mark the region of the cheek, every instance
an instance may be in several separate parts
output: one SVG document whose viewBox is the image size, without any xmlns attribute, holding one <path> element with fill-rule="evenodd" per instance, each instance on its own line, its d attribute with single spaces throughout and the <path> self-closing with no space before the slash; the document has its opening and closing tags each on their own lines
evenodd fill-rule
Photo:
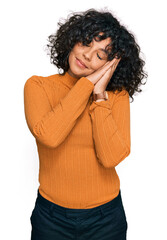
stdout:
<svg viewBox="0 0 167 240">
<path fill-rule="evenodd" d="M 104 64 L 108 61 L 103 62 L 105 61 L 101 62 L 97 61 L 97 62 L 92 63 L 92 65 L 91 69 L 95 71 L 96 70 L 97 70 L 104 65 L 106 65 Z"/>
<path fill-rule="evenodd" d="M 81 53 L 83 48 L 78 44 L 74 45 L 74 46 L 72 50 L 72 51 L 74 54 L 78 54 Z"/>
<path fill-rule="evenodd" d="M 69 55 L 69 64 L 73 63 L 75 59 L 74 57 L 75 55 L 73 51 L 74 50 L 72 50 Z"/>
</svg>

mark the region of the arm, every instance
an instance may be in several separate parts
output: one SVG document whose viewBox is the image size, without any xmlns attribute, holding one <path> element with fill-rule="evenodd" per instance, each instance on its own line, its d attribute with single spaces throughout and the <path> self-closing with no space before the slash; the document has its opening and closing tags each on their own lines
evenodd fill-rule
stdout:
<svg viewBox="0 0 167 240">
<path fill-rule="evenodd" d="M 130 154 L 130 109 L 129 96 L 128 92 L 124 90 L 125 91 L 121 91 L 116 97 L 112 107 L 110 100 L 95 102 L 97 101 L 93 101 L 89 109 L 89 113 L 91 117 L 92 123 L 93 136 L 94 140 L 96 153 L 99 160 L 104 167 L 109 168 L 116 166 Z"/>
<path fill-rule="evenodd" d="M 64 98 L 61 98 L 58 104 L 54 107 L 51 106 L 43 86 L 42 78 L 38 76 L 33 75 L 26 82 L 24 86 L 24 107 L 27 124 L 31 132 L 36 139 L 43 144 L 51 148 L 54 148 L 61 144 L 70 132 L 74 126 L 78 118 L 81 114 L 85 108 L 91 93 L 94 88 L 94 84 L 85 77 L 80 78 Z"/>
</svg>

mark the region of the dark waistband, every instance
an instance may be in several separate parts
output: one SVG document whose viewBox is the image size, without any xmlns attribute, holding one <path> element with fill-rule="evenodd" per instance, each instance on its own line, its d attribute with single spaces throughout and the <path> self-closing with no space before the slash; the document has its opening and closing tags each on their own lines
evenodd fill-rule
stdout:
<svg viewBox="0 0 167 240">
<path fill-rule="evenodd" d="M 122 202 L 121 194 L 121 190 L 119 190 L 119 193 L 115 198 L 108 202 L 99 206 L 93 208 L 85 209 L 77 209 L 67 208 L 56 204 L 50 201 L 45 198 L 40 194 L 39 189 L 38 190 L 37 197 L 36 202 L 37 202 L 50 209 L 55 209 L 63 213 L 81 213 L 96 212 L 100 210 L 104 210 L 109 207 L 109 208 L 113 208 L 117 206 L 118 206 L 119 203 Z"/>
</svg>

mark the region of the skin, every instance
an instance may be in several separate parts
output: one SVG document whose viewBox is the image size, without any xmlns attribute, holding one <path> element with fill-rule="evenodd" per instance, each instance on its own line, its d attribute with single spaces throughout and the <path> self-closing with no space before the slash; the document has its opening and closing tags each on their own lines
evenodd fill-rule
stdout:
<svg viewBox="0 0 167 240">
<path fill-rule="evenodd" d="M 105 48 L 111 41 L 110 37 L 105 39 L 98 42 L 94 39 L 93 40 L 88 46 L 86 46 L 81 43 L 76 43 L 69 55 L 69 66 L 68 73 L 72 76 L 78 78 L 85 77 L 91 81 L 95 86 L 93 92 L 94 93 L 99 93 L 105 91 L 106 88 L 118 64 L 121 59 L 114 58 L 112 61 L 107 61 L 107 55 L 101 50 L 99 49 L 101 48 L 105 49 Z M 76 62 L 76 58 L 80 59 L 86 66 L 88 67 L 83 69 L 78 66 Z"/>
</svg>

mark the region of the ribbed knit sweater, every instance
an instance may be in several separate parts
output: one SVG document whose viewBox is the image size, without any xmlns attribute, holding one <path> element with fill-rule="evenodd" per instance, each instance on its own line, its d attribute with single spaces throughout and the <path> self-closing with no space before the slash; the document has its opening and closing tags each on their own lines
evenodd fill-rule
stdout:
<svg viewBox="0 0 167 240">
<path fill-rule="evenodd" d="M 24 104 L 25 116 L 28 127 L 36 141 L 39 158 L 39 191 L 42 196 L 48 200 L 54 203 L 67 208 L 83 209 L 87 209 L 96 207 L 112 200 L 118 195 L 120 187 L 120 180 L 115 168 L 123 160 L 130 154 L 130 109 L 129 94 L 125 89 L 120 92 L 113 93 L 112 91 L 107 91 L 109 100 L 97 102 L 92 100 L 92 96 L 94 85 L 88 78 L 84 77 L 77 79 L 66 72 L 65 75 L 56 74 L 49 76 L 40 76 L 34 75 L 27 79 L 24 86 Z"/>
</svg>

